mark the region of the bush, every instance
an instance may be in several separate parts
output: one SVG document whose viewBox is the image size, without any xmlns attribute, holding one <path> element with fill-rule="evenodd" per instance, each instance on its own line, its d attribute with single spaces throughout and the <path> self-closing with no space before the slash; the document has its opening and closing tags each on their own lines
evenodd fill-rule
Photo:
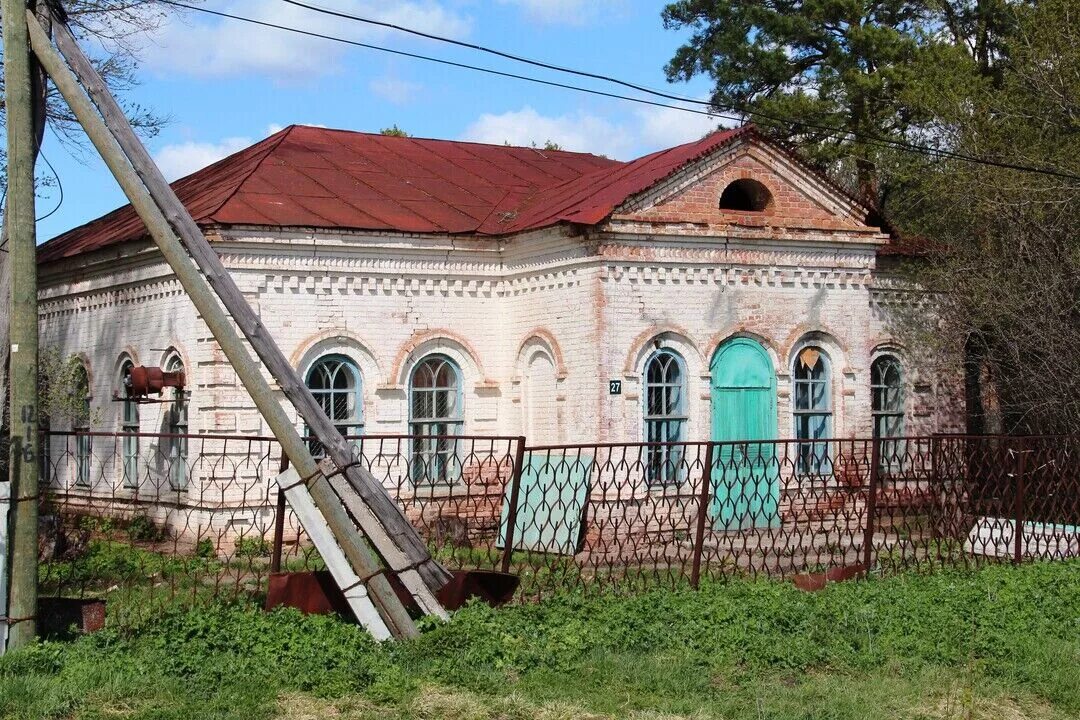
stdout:
<svg viewBox="0 0 1080 720">
<path fill-rule="evenodd" d="M 237 538 L 235 542 L 236 557 L 266 557 L 270 555 L 271 551 L 271 545 L 265 538 L 260 535 Z"/>
<path fill-rule="evenodd" d="M 151 519 L 148 515 L 136 515 L 129 522 L 127 528 L 127 532 L 130 539 L 134 542 L 158 542 L 167 538 L 167 534 L 164 529 L 158 527 Z"/>
<path fill-rule="evenodd" d="M 439 685 L 495 696 L 532 689 L 545 696 L 591 704 L 655 700 L 673 714 L 689 715 L 743 686 L 784 693 L 776 678 L 834 677 L 842 697 L 844 678 L 898 678 L 922 698 L 921 679 L 977 674 L 1009 692 L 1038 694 L 1066 717 L 1080 716 L 1080 689 L 1075 668 L 1080 657 L 1080 562 L 1062 562 L 896 577 L 831 585 L 819 593 L 805 594 L 782 582 L 735 580 L 703 584 L 701 590 L 657 590 L 630 597 L 568 593 L 539 603 L 498 609 L 472 602 L 445 623 L 423 619 L 421 636 L 413 641 L 377 644 L 360 628 L 331 616 L 306 616 L 286 608 L 265 614 L 251 601 L 164 612 L 135 630 L 111 628 L 69 644 L 48 643 L 0 658 L 0 716 L 32 716 L 9 699 L 22 683 L 54 684 L 65 703 L 40 714 L 67 717 L 93 707 L 102 692 L 118 693 L 114 707 L 147 706 L 127 701 L 173 687 L 177 697 L 154 699 L 160 708 L 182 696 L 191 716 L 210 717 L 213 702 L 220 717 L 270 716 L 279 694 L 297 690 L 331 698 L 358 692 L 379 703 L 406 703 L 422 686 Z M 113 572 L 133 570 L 129 562 L 146 560 L 147 551 L 97 546 L 94 557 Z M 130 678 L 131 690 L 116 689 Z M 825 717 L 807 713 L 782 717 Z"/>
<path fill-rule="evenodd" d="M 205 559 L 213 559 L 216 555 L 216 551 L 214 543 L 208 538 L 201 538 L 196 544 L 194 553 L 195 557 Z"/>
</svg>

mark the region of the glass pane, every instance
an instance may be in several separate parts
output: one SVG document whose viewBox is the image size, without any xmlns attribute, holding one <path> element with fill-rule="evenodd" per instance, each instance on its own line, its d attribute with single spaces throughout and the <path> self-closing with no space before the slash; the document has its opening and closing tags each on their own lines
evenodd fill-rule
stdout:
<svg viewBox="0 0 1080 720">
<path fill-rule="evenodd" d="M 415 419 L 424 419 L 432 417 L 432 396 L 430 391 L 420 390 L 414 390 L 412 397 L 412 414 Z"/>
<path fill-rule="evenodd" d="M 434 416 L 441 418 L 449 417 L 451 410 L 451 403 L 450 394 L 444 390 L 439 390 L 434 393 Z"/>
<path fill-rule="evenodd" d="M 822 438 L 827 437 L 827 416 L 823 415 L 812 415 L 807 417 L 810 435 L 813 438 Z"/>
<path fill-rule="evenodd" d="M 336 363 L 334 367 L 333 382 L 333 387 L 340 390 L 346 390 L 353 389 L 354 384 L 352 374 L 346 366 L 342 363 Z"/>
<path fill-rule="evenodd" d="M 645 425 L 646 433 L 646 442 L 661 442 L 660 431 L 660 423 L 656 421 L 647 421 Z"/>
<path fill-rule="evenodd" d="M 828 384 L 821 382 L 814 382 L 811 387 L 811 399 L 812 405 L 811 409 L 826 409 L 828 406 Z"/>
<path fill-rule="evenodd" d="M 332 406 L 333 409 L 330 415 L 330 420 L 342 420 L 351 418 L 350 407 L 350 395 L 345 393 L 336 393 L 331 396 L 333 401 Z"/>
<path fill-rule="evenodd" d="M 680 414 L 681 402 L 681 387 L 677 385 L 668 387 L 668 400 L 665 410 L 668 415 L 676 415 Z"/>
<path fill-rule="evenodd" d="M 425 361 L 415 371 L 413 377 L 413 386 L 419 388 L 430 388 L 434 386 L 434 378 L 433 371 L 430 365 L 430 361 Z"/>
<path fill-rule="evenodd" d="M 674 356 L 669 356 L 667 365 L 666 380 L 669 384 L 679 384 L 681 381 L 681 369 L 678 362 Z"/>
<path fill-rule="evenodd" d="M 663 381 L 663 369 L 661 365 L 661 360 L 660 356 L 655 356 L 648 363 L 646 374 L 647 383 L 659 383 Z"/>
<path fill-rule="evenodd" d="M 804 381 L 800 381 L 795 383 L 795 410 L 811 410 L 809 402 L 810 394 L 808 383 Z"/>
<path fill-rule="evenodd" d="M 440 361 L 438 367 L 436 378 L 436 386 L 442 388 L 451 388 L 456 387 L 456 374 L 451 366 L 446 361 Z"/>
<path fill-rule="evenodd" d="M 648 415 L 655 416 L 663 414 L 663 406 L 662 389 L 655 386 L 650 386 L 647 390 L 647 400 L 646 411 Z"/>
</svg>

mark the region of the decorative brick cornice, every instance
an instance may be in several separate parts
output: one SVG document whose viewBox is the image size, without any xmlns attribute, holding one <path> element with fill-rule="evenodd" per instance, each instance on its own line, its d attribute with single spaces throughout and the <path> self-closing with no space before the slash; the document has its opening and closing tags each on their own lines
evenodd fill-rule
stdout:
<svg viewBox="0 0 1080 720">
<path fill-rule="evenodd" d="M 72 315 L 101 308 L 139 304 L 165 298 L 183 295 L 184 291 L 178 280 L 174 278 L 166 278 L 147 282 L 126 284 L 121 286 L 100 289 L 74 294 L 39 300 L 39 318 L 43 320 Z"/>
</svg>

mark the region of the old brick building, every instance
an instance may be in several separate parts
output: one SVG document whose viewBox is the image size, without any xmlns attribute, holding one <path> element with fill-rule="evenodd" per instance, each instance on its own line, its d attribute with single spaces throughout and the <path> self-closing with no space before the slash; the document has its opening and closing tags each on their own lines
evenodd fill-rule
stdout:
<svg viewBox="0 0 1080 720">
<path fill-rule="evenodd" d="M 726 131 L 629 162 L 570 152 L 393 137 L 293 126 L 176 183 L 175 188 L 276 340 L 344 432 L 357 433 L 525 434 L 532 444 L 639 440 L 854 437 L 949 430 L 951 419 L 934 413 L 944 389 L 920 374 L 887 330 L 887 274 L 878 267 L 890 237 L 869 221 L 873 213 L 750 128 Z M 40 247 L 42 343 L 84 358 L 90 403 L 100 411 L 103 429 L 165 432 L 265 434 L 266 428 L 204 324 L 128 206 L 56 238 Z M 186 405 L 113 402 L 127 365 L 184 369 Z"/>
</svg>

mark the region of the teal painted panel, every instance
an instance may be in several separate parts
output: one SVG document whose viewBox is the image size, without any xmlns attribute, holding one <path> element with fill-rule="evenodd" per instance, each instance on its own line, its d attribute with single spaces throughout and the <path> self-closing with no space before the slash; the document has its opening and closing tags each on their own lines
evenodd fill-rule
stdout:
<svg viewBox="0 0 1080 720">
<path fill-rule="evenodd" d="M 576 553 L 581 530 L 581 523 L 588 497 L 593 462 L 591 456 L 550 454 L 546 453 L 527 456 L 523 466 L 514 536 L 514 549 L 564 554 L 570 555 Z M 508 485 L 501 514 L 498 545 L 504 548 L 507 521 L 510 507 L 510 489 Z"/>
<path fill-rule="evenodd" d="M 718 442 L 776 439 L 777 432 L 775 373 L 770 359 L 764 349 L 752 339 L 738 338 L 725 343 L 717 352 L 712 363 L 712 439 Z M 713 488 L 710 512 L 717 529 L 732 530 L 756 527 L 775 527 L 779 525 L 779 472 L 774 461 L 775 448 L 772 443 L 748 443 L 719 446 L 712 474 Z"/>
<path fill-rule="evenodd" d="M 714 387 L 730 388 L 748 388 L 775 389 L 775 375 L 771 360 L 762 346 L 755 341 L 747 338 L 735 338 L 725 343 L 717 350 L 712 363 L 712 381 Z"/>
</svg>

